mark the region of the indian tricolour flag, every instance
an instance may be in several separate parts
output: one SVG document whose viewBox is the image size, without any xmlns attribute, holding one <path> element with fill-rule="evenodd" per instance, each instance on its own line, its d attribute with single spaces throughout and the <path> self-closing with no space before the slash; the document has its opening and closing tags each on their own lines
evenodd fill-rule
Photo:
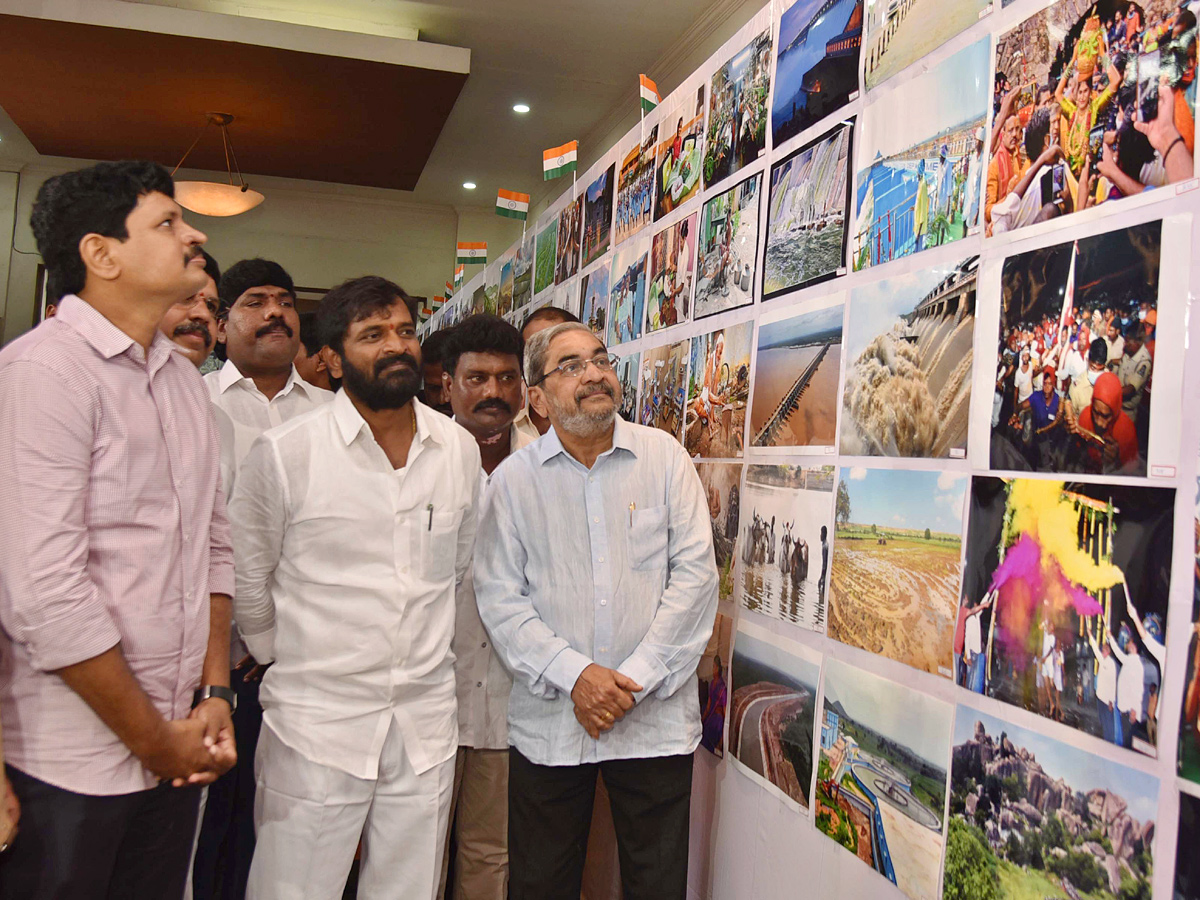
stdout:
<svg viewBox="0 0 1200 900">
<path fill-rule="evenodd" d="M 639 74 L 640 90 L 640 96 L 641 108 L 643 112 L 650 112 L 662 101 L 658 91 L 656 83 L 643 74 Z"/>
<path fill-rule="evenodd" d="M 462 264 L 487 263 L 487 242 L 469 243 L 457 242 L 457 262 Z"/>
<path fill-rule="evenodd" d="M 450 281 L 446 281 L 445 285 L 447 293 L 447 298 L 453 295 L 455 288 L 454 284 Z"/>
<path fill-rule="evenodd" d="M 522 193 L 499 189 L 497 198 L 496 211 L 498 215 L 526 221 L 530 200 L 530 195 Z"/>
<path fill-rule="evenodd" d="M 460 264 L 455 267 L 454 274 L 454 288 L 456 289 L 462 285 L 464 278 L 464 266 Z"/>
<path fill-rule="evenodd" d="M 544 151 L 543 155 L 544 161 L 544 180 L 550 180 L 568 172 L 575 171 L 577 167 L 577 153 L 578 141 L 573 141 L 558 147 L 552 148 Z"/>
</svg>

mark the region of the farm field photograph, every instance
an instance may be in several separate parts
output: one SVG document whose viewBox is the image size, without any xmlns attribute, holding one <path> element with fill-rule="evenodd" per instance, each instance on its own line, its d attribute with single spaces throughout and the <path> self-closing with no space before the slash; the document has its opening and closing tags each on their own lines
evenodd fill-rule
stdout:
<svg viewBox="0 0 1200 900">
<path fill-rule="evenodd" d="M 953 741 L 949 830 L 946 849 L 943 900 L 1123 900 L 1150 898 L 1159 783 L 1156 778 L 964 705 L 958 705 Z M 1184 852 L 1194 861 L 1195 852 Z"/>
<path fill-rule="evenodd" d="M 758 447 L 785 447 L 834 446 L 836 437 L 838 385 L 841 366 L 845 294 L 839 293 L 827 299 L 826 305 L 772 321 L 764 320 L 759 325 L 751 410 L 751 445 Z"/>
<path fill-rule="evenodd" d="M 835 468 L 831 465 L 806 468 L 790 465 L 749 465 L 741 505 L 741 605 L 751 611 L 819 632 L 825 627 Z"/>
<path fill-rule="evenodd" d="M 835 504 L 835 532 L 827 632 L 832 638 L 933 674 L 952 677 L 952 637 L 955 629 L 961 570 L 962 521 L 968 477 L 964 472 L 869 469 L 841 468 Z"/>
<path fill-rule="evenodd" d="M 728 718 L 728 747 L 737 769 L 762 785 L 797 811 L 808 810 L 812 772 L 816 704 L 821 660 L 817 652 L 752 623 L 742 621 L 735 634 L 730 676 L 733 687 Z"/>
<path fill-rule="evenodd" d="M 750 389 L 750 359 L 753 336 L 753 321 L 739 324 L 694 337 L 691 343 L 690 376 L 684 434 L 684 446 L 690 456 L 710 458 L 740 458 L 743 454 L 746 411 Z"/>
<path fill-rule="evenodd" d="M 900 684 L 875 676 L 839 660 L 826 657 L 820 731 L 820 746 L 814 802 L 815 824 L 819 830 L 915 900 L 936 900 L 945 830 L 943 819 L 953 706 Z"/>
<path fill-rule="evenodd" d="M 847 363 L 841 423 L 840 452 L 845 455 L 938 458 L 966 456 L 973 359 L 973 342 L 979 258 L 973 255 L 961 261 L 867 284 L 850 292 L 848 324 L 846 339 Z"/>
<path fill-rule="evenodd" d="M 557 238 L 558 217 L 555 217 L 536 237 L 536 247 L 533 288 L 533 293 L 538 294 L 553 284 L 556 266 Z"/>
</svg>

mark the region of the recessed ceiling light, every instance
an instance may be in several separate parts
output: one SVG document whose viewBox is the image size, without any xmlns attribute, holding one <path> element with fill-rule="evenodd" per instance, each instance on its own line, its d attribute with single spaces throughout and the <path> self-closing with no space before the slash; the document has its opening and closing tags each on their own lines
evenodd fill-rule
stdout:
<svg viewBox="0 0 1200 900">
<path fill-rule="evenodd" d="M 523 103 L 518 103 L 513 106 L 513 111 L 524 114 L 529 112 L 530 108 L 527 104 Z"/>
<path fill-rule="evenodd" d="M 476 187 L 476 183 L 469 181 L 463 183 L 463 188 L 470 190 L 474 190 Z"/>
</svg>

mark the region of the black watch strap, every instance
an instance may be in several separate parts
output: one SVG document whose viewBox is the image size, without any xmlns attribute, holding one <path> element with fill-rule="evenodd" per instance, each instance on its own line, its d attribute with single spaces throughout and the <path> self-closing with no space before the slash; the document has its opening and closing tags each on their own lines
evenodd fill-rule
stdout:
<svg viewBox="0 0 1200 900">
<path fill-rule="evenodd" d="M 194 693 L 192 708 L 194 708 L 206 700 L 214 698 L 224 700 L 229 704 L 231 712 L 236 710 L 237 704 L 236 694 L 231 688 L 217 685 L 204 685 Z"/>
</svg>

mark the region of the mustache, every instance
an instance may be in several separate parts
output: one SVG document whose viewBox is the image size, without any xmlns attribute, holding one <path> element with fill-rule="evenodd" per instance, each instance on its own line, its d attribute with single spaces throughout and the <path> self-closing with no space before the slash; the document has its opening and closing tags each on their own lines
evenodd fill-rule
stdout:
<svg viewBox="0 0 1200 900">
<path fill-rule="evenodd" d="M 189 334 L 194 334 L 201 335 L 204 339 L 206 344 L 211 343 L 212 339 L 211 333 L 207 325 L 203 322 L 195 320 L 188 320 L 178 326 L 174 329 L 173 336 L 179 336 Z"/>
<path fill-rule="evenodd" d="M 184 257 L 185 265 L 198 257 L 202 256 L 202 251 L 201 246 L 197 245 L 185 252 Z"/>
<path fill-rule="evenodd" d="M 277 331 L 282 331 L 289 337 L 293 337 L 293 329 L 282 319 L 275 319 L 255 332 L 256 339 Z"/>
<path fill-rule="evenodd" d="M 500 398 L 490 398 L 479 403 L 474 407 L 473 411 L 477 412 L 489 409 L 496 409 L 509 414 L 513 412 L 512 406 L 507 402 Z"/>
<path fill-rule="evenodd" d="M 397 362 L 403 362 L 413 370 L 417 370 L 417 360 L 410 354 L 404 353 L 387 356 L 377 360 L 374 366 L 374 373 L 377 377 L 382 374 L 385 369 Z"/>
<path fill-rule="evenodd" d="M 578 402 L 591 396 L 602 393 L 615 400 L 615 396 L 613 390 L 607 383 L 599 382 L 594 385 L 576 392 L 575 397 L 576 401 Z"/>
</svg>

